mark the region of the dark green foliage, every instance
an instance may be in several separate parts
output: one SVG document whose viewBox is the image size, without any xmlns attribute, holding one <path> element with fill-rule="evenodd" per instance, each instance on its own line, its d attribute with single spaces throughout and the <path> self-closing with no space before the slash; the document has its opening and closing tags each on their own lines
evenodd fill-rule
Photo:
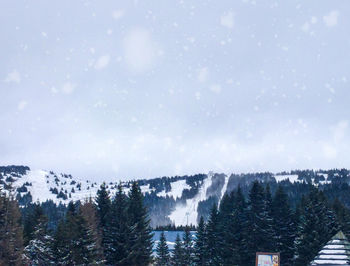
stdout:
<svg viewBox="0 0 350 266">
<path fill-rule="evenodd" d="M 194 264 L 199 266 L 203 266 L 206 265 L 207 260 L 207 256 L 206 251 L 208 249 L 207 245 L 208 245 L 207 241 L 207 237 L 206 233 L 204 220 L 203 217 L 201 217 L 198 225 L 196 235 L 194 247 Z"/>
<path fill-rule="evenodd" d="M 107 191 L 106 185 L 104 182 L 100 187 L 100 188 L 97 192 L 96 200 L 96 204 L 98 220 L 98 228 L 101 233 L 102 231 L 102 247 L 106 256 L 107 260 L 109 257 L 108 253 L 109 255 L 110 244 L 108 239 L 109 237 L 110 232 L 108 230 L 107 225 L 108 221 L 108 217 L 111 211 L 111 202 L 110 198 L 109 191 Z"/>
<path fill-rule="evenodd" d="M 56 263 L 60 265 L 76 265 L 97 264 L 101 263 L 100 259 L 99 252 L 94 241 L 93 236 L 87 225 L 87 223 L 82 216 L 76 209 L 76 208 L 72 202 L 70 202 L 68 208 L 66 219 L 59 224 L 56 234 L 55 233 L 54 250 L 56 259 Z"/>
<path fill-rule="evenodd" d="M 189 227 L 186 227 L 183 237 L 183 250 L 184 248 L 183 256 L 184 264 L 187 265 L 193 265 L 193 243 L 191 234 L 190 229 Z"/>
<path fill-rule="evenodd" d="M 32 239 L 28 242 L 30 243 L 25 247 L 25 253 L 29 260 L 31 264 L 36 265 L 54 265 L 55 261 L 54 253 L 52 243 L 53 245 L 53 237 L 49 233 L 47 229 L 47 217 L 42 214 L 37 218 L 37 223 L 34 228 L 34 231 L 32 235 Z"/>
<path fill-rule="evenodd" d="M 39 223 L 39 219 L 42 218 L 42 217 L 44 213 L 42 208 L 40 204 L 38 203 L 34 203 L 36 204 L 31 204 L 29 208 L 27 208 L 28 211 L 26 216 L 23 216 L 24 224 L 23 237 L 24 235 L 24 246 L 28 245 L 29 241 L 33 239 L 33 235 L 36 230 L 36 228 L 35 228 L 38 224 Z"/>
<path fill-rule="evenodd" d="M 248 218 L 249 222 L 248 229 L 249 234 L 247 234 L 247 248 L 248 254 L 251 259 L 248 264 L 254 264 L 255 252 L 273 251 L 275 250 L 273 246 L 274 242 L 274 234 L 272 226 L 272 219 L 269 214 L 266 203 L 266 195 L 263 187 L 260 183 L 256 181 L 253 185 L 249 194 L 249 201 Z"/>
<path fill-rule="evenodd" d="M 338 199 L 336 199 L 333 204 L 333 209 L 336 215 L 337 219 L 339 223 L 340 229 L 345 234 L 348 239 L 350 239 L 350 210 L 343 205 Z"/>
<path fill-rule="evenodd" d="M 111 202 L 109 193 L 107 190 L 106 185 L 107 184 L 103 183 L 100 188 L 97 192 L 96 202 L 98 215 L 99 219 L 99 226 L 102 228 L 106 225 L 107 221 L 107 217 L 111 207 Z"/>
<path fill-rule="evenodd" d="M 295 265 L 299 266 L 308 264 L 316 255 L 321 247 L 338 231 L 339 227 L 335 219 L 333 211 L 329 209 L 323 193 L 315 189 L 314 189 L 303 203 L 301 216 L 300 217 L 298 228 L 298 234 L 295 242 L 296 246 Z"/>
<path fill-rule="evenodd" d="M 150 222 L 147 211 L 143 204 L 143 196 L 141 192 L 140 188 L 136 182 L 133 182 L 129 196 L 129 203 L 127 211 L 129 223 L 131 230 L 130 249 L 132 253 L 131 256 L 131 260 L 132 264 L 137 265 L 146 265 L 152 261 L 152 244 L 153 246 L 152 238 L 153 234 L 149 225 Z"/>
<path fill-rule="evenodd" d="M 0 265 L 22 265 L 24 262 L 22 254 L 23 254 L 23 235 L 22 228 L 20 222 L 20 213 L 18 203 L 14 200 L 12 196 L 8 197 L 0 191 Z"/>
<path fill-rule="evenodd" d="M 220 236 L 221 234 L 219 218 L 219 214 L 216 205 L 213 205 L 209 219 L 209 220 L 206 227 L 207 235 L 207 239 L 208 243 L 207 247 L 208 265 L 220 265 L 222 259 L 221 255 L 221 251 L 222 243 Z"/>
<path fill-rule="evenodd" d="M 186 227 L 189 227 L 191 231 L 196 231 L 196 226 L 191 224 L 192 225 L 180 225 L 176 226 L 175 224 L 167 224 L 169 225 L 161 226 L 155 226 L 157 227 L 152 230 L 157 231 L 185 231 Z"/>
<path fill-rule="evenodd" d="M 182 242 L 180 237 L 178 233 L 175 242 L 175 244 L 172 258 L 171 259 L 171 265 L 176 266 L 186 266 L 184 262 L 184 250 Z"/>
<path fill-rule="evenodd" d="M 273 222 L 273 227 L 276 236 L 275 240 L 276 246 L 276 251 L 280 252 L 281 256 L 283 259 L 284 265 L 292 265 L 292 261 L 294 252 L 294 242 L 296 231 L 296 225 L 293 219 L 293 214 L 288 202 L 288 196 L 284 193 L 283 188 L 279 186 L 275 194 L 272 202 L 271 207 Z"/>
<path fill-rule="evenodd" d="M 112 203 L 110 213 L 109 213 L 106 225 L 104 229 L 105 231 L 105 242 L 106 246 L 105 251 L 106 260 L 107 264 L 130 265 L 131 257 L 130 259 L 131 243 L 131 228 L 128 223 L 128 212 L 127 214 L 128 206 L 128 199 L 126 195 L 122 192 L 122 188 L 119 184 L 118 191 Z"/>
<path fill-rule="evenodd" d="M 237 255 L 237 247 L 235 246 L 234 235 L 232 231 L 231 232 L 232 227 L 234 210 L 235 206 L 234 207 L 235 199 L 233 191 L 230 195 L 226 194 L 223 197 L 220 203 L 219 212 L 219 230 L 220 232 L 218 236 L 222 244 L 220 252 L 220 256 L 223 258 L 221 262 L 225 265 L 233 265 L 237 260 L 235 259 Z"/>
<path fill-rule="evenodd" d="M 239 186 L 234 196 L 232 195 L 233 204 L 234 208 L 227 222 L 226 228 L 224 232 L 225 246 L 224 261 L 225 265 L 247 265 L 249 257 L 247 253 L 248 238 L 248 234 L 247 230 L 249 222 L 247 219 L 247 205 L 241 190 Z"/>
<path fill-rule="evenodd" d="M 170 263 L 170 256 L 169 249 L 167 245 L 166 240 L 164 233 L 163 231 L 160 236 L 159 242 L 157 245 L 156 252 L 157 256 L 156 261 L 156 265 L 161 266 L 168 266 Z"/>
<path fill-rule="evenodd" d="M 198 215 L 197 219 L 199 219 L 199 217 L 203 217 L 204 221 L 207 222 L 209 218 L 211 211 L 213 205 L 217 205 L 218 203 L 218 198 L 215 196 L 209 196 L 206 200 L 202 201 L 199 202 L 197 209 Z"/>
</svg>

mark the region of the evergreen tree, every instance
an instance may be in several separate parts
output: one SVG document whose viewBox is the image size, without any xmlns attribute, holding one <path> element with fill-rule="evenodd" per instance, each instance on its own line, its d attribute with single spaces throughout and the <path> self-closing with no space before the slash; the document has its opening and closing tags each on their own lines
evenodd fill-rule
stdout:
<svg viewBox="0 0 350 266">
<path fill-rule="evenodd" d="M 207 247 L 208 261 L 208 265 L 220 265 L 222 260 L 220 249 L 222 245 L 220 241 L 220 236 L 219 217 L 218 212 L 216 204 L 214 204 L 211 210 L 210 216 L 206 227 L 207 235 L 207 239 L 208 243 Z"/>
<path fill-rule="evenodd" d="M 228 240 L 231 253 L 231 255 L 227 261 L 228 264 L 235 265 L 249 265 L 249 256 L 247 252 L 248 242 L 249 241 L 247 236 L 249 235 L 248 228 L 247 205 L 244 196 L 239 185 L 234 198 L 234 210 L 226 233 Z"/>
<path fill-rule="evenodd" d="M 110 194 L 109 196 L 109 191 L 107 191 L 106 185 L 104 182 L 100 187 L 100 188 L 97 192 L 96 202 L 98 215 L 99 219 L 99 226 L 102 228 L 106 225 L 111 205 Z"/>
<path fill-rule="evenodd" d="M 187 225 L 183 236 L 183 250 L 184 248 L 183 256 L 185 265 L 189 265 L 187 266 L 193 265 L 193 243 L 191 234 L 190 229 Z"/>
<path fill-rule="evenodd" d="M 249 258 L 251 258 L 248 264 L 253 264 L 255 257 L 255 253 L 259 251 L 273 251 L 272 243 L 274 242 L 274 233 L 272 229 L 272 220 L 268 212 L 266 204 L 266 195 L 263 188 L 259 182 L 255 181 L 249 193 L 249 206 L 248 215 L 249 223 L 248 232 L 249 232 L 247 241 L 248 249 L 247 249 Z"/>
<path fill-rule="evenodd" d="M 12 196 L 8 197 L 0 191 L 0 265 L 21 265 L 24 263 L 23 254 L 23 233 L 22 228 L 20 222 L 21 217 L 17 201 L 14 200 Z"/>
<path fill-rule="evenodd" d="M 132 231 L 130 244 L 131 242 L 130 250 L 132 251 L 130 255 L 131 261 L 133 265 L 145 265 L 149 264 L 152 260 L 152 248 L 153 244 L 152 237 L 153 236 L 152 231 L 149 225 L 150 221 L 148 217 L 147 211 L 143 204 L 143 196 L 139 187 L 137 183 L 133 181 L 129 197 L 128 211 L 129 223 Z"/>
<path fill-rule="evenodd" d="M 21 216 L 24 221 L 23 235 L 24 239 L 24 246 L 28 245 L 29 241 L 33 239 L 37 224 L 39 223 L 39 219 L 41 219 L 43 214 L 43 210 L 39 203 L 34 203 L 36 204 L 30 204 L 28 208 L 26 209 L 29 209 L 29 213 L 25 216 Z"/>
<path fill-rule="evenodd" d="M 197 229 L 194 247 L 194 264 L 198 266 L 205 266 L 207 262 L 207 256 L 206 252 L 208 243 L 207 242 L 207 238 L 206 233 L 204 220 L 202 216 L 201 216 Z"/>
<path fill-rule="evenodd" d="M 108 216 L 110 215 L 111 209 L 111 202 L 110 198 L 109 191 L 107 191 L 106 185 L 104 182 L 100 187 L 100 188 L 97 192 L 96 201 L 96 205 L 98 217 L 98 228 L 99 232 L 102 232 L 101 244 L 107 259 L 108 256 L 107 256 L 109 245 L 107 238 L 109 238 L 109 233 L 107 228 L 106 227 L 107 221 L 108 223 Z"/>
<path fill-rule="evenodd" d="M 271 185 L 267 184 L 265 190 L 265 202 L 264 200 L 265 213 L 264 215 L 266 236 L 268 236 L 269 240 L 264 244 L 266 244 L 264 248 L 269 251 L 276 251 L 275 238 L 276 240 L 276 234 L 274 230 L 274 226 L 272 214 L 272 197 L 271 193 L 270 186 Z"/>
<path fill-rule="evenodd" d="M 340 230 L 346 235 L 349 240 L 350 238 L 350 210 L 347 208 L 336 198 L 332 206 L 337 218 L 338 223 L 339 221 Z"/>
<path fill-rule="evenodd" d="M 324 195 L 315 188 L 313 188 L 308 197 L 301 215 L 300 222 L 298 228 L 298 234 L 295 242 L 296 248 L 295 265 L 304 265 L 309 263 L 316 255 L 320 248 L 327 243 L 327 242 L 339 229 L 339 227 L 334 214 L 330 209 Z"/>
<path fill-rule="evenodd" d="M 179 234 L 177 234 L 175 242 L 175 244 L 172 258 L 171 259 L 171 264 L 174 266 L 186 266 L 184 262 L 184 251 L 181 239 Z"/>
<path fill-rule="evenodd" d="M 89 247 L 89 248 L 93 254 L 93 256 L 95 259 L 97 264 L 103 263 L 104 259 L 102 245 L 101 231 L 99 230 L 98 225 L 99 221 L 98 220 L 97 210 L 95 205 L 92 200 L 92 198 L 89 198 L 89 199 L 85 201 L 83 205 L 81 205 L 79 209 L 79 213 L 83 219 L 84 220 L 83 222 L 85 225 L 83 229 L 87 231 L 87 235 L 88 235 L 93 246 Z"/>
<path fill-rule="evenodd" d="M 220 249 L 220 255 L 222 259 L 222 263 L 225 265 L 232 265 L 234 259 L 233 259 L 236 255 L 233 245 L 234 244 L 233 239 L 233 235 L 231 231 L 229 231 L 232 223 L 233 214 L 234 210 L 234 191 L 230 195 L 226 194 L 223 197 L 220 202 L 219 212 L 218 217 L 219 215 L 219 224 L 218 228 L 219 232 L 218 236 L 220 240 L 218 241 L 223 244 Z"/>
<path fill-rule="evenodd" d="M 47 228 L 47 223 L 48 221 L 46 216 L 43 213 L 37 220 L 37 224 L 34 229 L 34 232 L 32 236 L 32 240 L 30 240 L 28 245 L 25 248 L 25 253 L 29 260 L 31 265 L 54 265 L 54 256 L 52 244 L 53 240 L 52 236 L 48 233 Z"/>
<path fill-rule="evenodd" d="M 294 259 L 295 261 L 294 266 L 301 266 L 308 265 L 316 255 L 320 247 L 322 246 L 320 242 L 320 237 L 317 229 L 318 219 L 317 215 L 312 207 L 312 202 L 308 201 L 306 206 L 304 206 L 303 214 L 300 218 L 298 228 L 298 234 L 295 242 L 296 254 Z"/>
<path fill-rule="evenodd" d="M 60 265 L 81 265 L 98 264 L 102 263 L 102 258 L 101 258 L 92 234 L 88 227 L 86 222 L 80 213 L 77 212 L 76 208 L 71 201 L 68 206 L 67 214 L 66 219 L 59 224 L 55 237 L 55 249 L 56 263 Z"/>
<path fill-rule="evenodd" d="M 167 245 L 165 236 L 163 231 L 162 230 L 160 237 L 160 239 L 157 245 L 156 252 L 157 256 L 156 261 L 156 265 L 161 266 L 168 266 L 170 262 L 170 257 L 169 250 Z"/>
<path fill-rule="evenodd" d="M 319 217 L 323 217 L 320 220 L 320 227 L 321 231 L 320 232 L 322 245 L 326 244 L 329 240 L 332 237 L 339 231 L 340 227 L 335 214 L 322 191 L 317 190 L 317 192 L 316 196 L 314 200 L 314 205 L 316 209 L 316 212 Z"/>
<path fill-rule="evenodd" d="M 271 208 L 274 225 L 274 229 L 276 236 L 275 240 L 276 246 L 276 251 L 280 252 L 284 265 L 292 265 L 292 261 L 294 252 L 294 248 L 295 230 L 296 226 L 293 221 L 293 215 L 289 204 L 287 195 L 284 192 L 282 186 L 279 185 L 273 199 Z"/>
<path fill-rule="evenodd" d="M 106 226 L 106 249 L 105 253 L 107 261 L 107 264 L 126 265 L 131 265 L 131 237 L 130 237 L 132 233 L 131 228 L 128 223 L 128 198 L 124 193 L 122 189 L 121 185 L 118 186 L 118 191 L 112 203 L 111 209 Z"/>
</svg>

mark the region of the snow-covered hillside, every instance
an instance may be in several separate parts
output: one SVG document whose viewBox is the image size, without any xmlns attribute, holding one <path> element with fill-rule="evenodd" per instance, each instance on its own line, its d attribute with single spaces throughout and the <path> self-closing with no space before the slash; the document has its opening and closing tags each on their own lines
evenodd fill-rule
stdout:
<svg viewBox="0 0 350 266">
<path fill-rule="evenodd" d="M 184 204 L 182 203 L 177 204 L 175 209 L 169 216 L 170 220 L 175 223 L 175 225 L 197 224 L 197 217 L 198 215 L 197 210 L 199 202 L 207 199 L 207 195 L 206 193 L 208 188 L 211 186 L 212 180 L 213 175 L 211 173 L 204 181 L 197 194 L 196 194 L 194 198 L 188 199 L 186 200 Z"/>
<path fill-rule="evenodd" d="M 169 223 L 173 223 L 177 225 L 197 224 L 199 213 L 204 214 L 207 212 L 214 202 L 219 202 L 225 193 L 233 190 L 240 184 L 248 184 L 256 180 L 264 181 L 281 182 L 288 181 L 292 183 L 301 182 L 308 182 L 314 185 L 327 184 L 335 179 L 349 177 L 348 172 L 330 170 L 326 171 L 314 171 L 307 170 L 276 174 L 265 173 L 230 175 L 211 173 L 207 175 L 200 174 L 192 176 L 172 177 L 165 177 L 146 180 L 139 180 L 140 187 L 145 196 L 145 200 L 148 206 L 153 225 Z M 94 198 L 102 182 L 94 182 L 90 180 L 85 180 L 74 177 L 72 175 L 42 170 L 32 170 L 28 167 L 20 166 L 11 166 L 7 167 L 0 167 L 0 185 L 5 191 L 9 191 L 17 197 L 22 205 L 31 202 L 43 202 L 50 199 L 56 203 L 62 203 L 66 204 L 71 200 L 75 201 L 79 200 L 83 201 L 91 197 Z M 106 184 L 112 196 L 115 194 L 119 181 Z M 130 182 L 121 182 L 126 194 L 129 190 Z"/>
</svg>

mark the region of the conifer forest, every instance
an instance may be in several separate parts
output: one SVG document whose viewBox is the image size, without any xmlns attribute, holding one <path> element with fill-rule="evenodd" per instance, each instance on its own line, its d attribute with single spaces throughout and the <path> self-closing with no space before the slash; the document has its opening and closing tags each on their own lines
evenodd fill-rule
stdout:
<svg viewBox="0 0 350 266">
<path fill-rule="evenodd" d="M 202 216 L 197 226 L 179 228 L 185 232 L 177 236 L 173 250 L 169 249 L 163 230 L 156 245 L 152 239 L 153 234 L 147 210 L 143 202 L 143 196 L 137 182 L 133 182 L 130 191 L 126 194 L 120 185 L 115 194 L 111 195 L 103 183 L 99 189 L 96 197 L 82 202 L 70 202 L 62 212 L 62 216 L 58 221 L 56 226 L 50 226 L 48 216 L 50 212 L 43 204 L 33 203 L 20 209 L 18 203 L 11 195 L 1 193 L 0 210 L 0 265 L 165 265 L 241 265 L 254 265 L 256 251 L 280 252 L 282 265 L 300 266 L 308 265 L 330 238 L 339 231 L 343 231 L 346 236 L 350 236 L 350 210 L 337 198 L 331 200 L 326 197 L 324 192 L 310 185 L 308 190 L 294 206 L 282 185 L 277 185 L 272 194 L 269 183 L 255 181 L 247 189 L 247 194 L 240 187 L 223 196 L 219 204 L 213 204 L 206 222 Z"/>
</svg>

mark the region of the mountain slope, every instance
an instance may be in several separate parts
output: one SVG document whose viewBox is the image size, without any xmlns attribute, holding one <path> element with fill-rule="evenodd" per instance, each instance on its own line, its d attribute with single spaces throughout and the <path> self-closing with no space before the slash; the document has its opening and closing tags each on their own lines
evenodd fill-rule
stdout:
<svg viewBox="0 0 350 266">
<path fill-rule="evenodd" d="M 196 224 L 200 216 L 207 217 L 212 204 L 220 202 L 223 195 L 232 191 L 239 186 L 247 186 L 255 180 L 259 180 L 263 182 L 271 182 L 310 183 L 316 186 L 340 182 L 349 183 L 350 178 L 348 169 L 334 169 L 332 170 L 299 170 L 275 174 L 267 173 L 231 174 L 231 175 L 212 173 L 187 176 L 164 177 L 138 181 L 145 198 L 145 203 L 149 210 L 152 226 L 162 225 L 173 223 L 177 225 Z M 97 191 L 102 183 L 76 178 L 70 175 L 41 170 L 32 170 L 26 166 L 5 166 L 0 168 L 0 186 L 9 193 L 15 194 L 21 205 L 25 205 L 31 202 L 43 202 L 47 200 L 51 200 L 56 203 L 62 203 L 66 204 L 70 201 L 85 200 L 91 197 L 95 197 Z M 106 185 L 112 196 L 116 191 L 119 182 L 111 182 Z M 130 181 L 121 183 L 126 193 L 129 191 Z"/>
</svg>

